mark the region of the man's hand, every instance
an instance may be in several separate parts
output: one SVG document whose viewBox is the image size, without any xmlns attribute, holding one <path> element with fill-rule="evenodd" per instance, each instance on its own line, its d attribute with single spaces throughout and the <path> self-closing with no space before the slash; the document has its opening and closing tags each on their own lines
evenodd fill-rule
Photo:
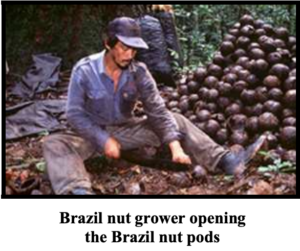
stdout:
<svg viewBox="0 0 300 251">
<path fill-rule="evenodd" d="M 177 163 L 186 164 L 192 164 L 191 160 L 189 156 L 185 154 L 181 146 L 179 141 L 174 141 L 169 144 L 172 154 L 172 161 Z"/>
<path fill-rule="evenodd" d="M 120 149 L 121 147 L 118 141 L 111 137 L 107 140 L 107 141 L 104 147 L 104 152 L 107 157 L 115 159 L 119 159 L 120 157 Z"/>
</svg>

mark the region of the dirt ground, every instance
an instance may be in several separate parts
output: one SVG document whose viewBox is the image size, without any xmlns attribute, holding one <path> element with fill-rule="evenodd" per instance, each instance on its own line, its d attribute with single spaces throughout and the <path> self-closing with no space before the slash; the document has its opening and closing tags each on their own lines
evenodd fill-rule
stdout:
<svg viewBox="0 0 300 251">
<path fill-rule="evenodd" d="M 112 161 L 108 162 L 101 159 L 92 159 L 85 162 L 86 167 L 90 174 L 93 182 L 93 187 L 97 194 L 107 194 L 111 195 L 118 194 L 167 195 L 212 195 L 216 194 L 221 195 L 234 194 L 243 195 L 247 194 L 254 195 L 270 194 L 283 195 L 288 195 L 296 194 L 296 176 L 294 173 L 290 174 L 273 172 L 267 173 L 258 173 L 257 168 L 262 160 L 258 155 L 247 170 L 244 177 L 237 181 L 233 176 L 217 175 L 202 175 L 201 170 L 193 170 L 186 172 L 175 172 L 158 170 L 131 164 L 124 161 Z M 25 138 L 17 142 L 6 143 L 6 194 L 53 194 L 50 183 L 47 176 L 42 151 L 42 144 L 45 136 L 39 136 L 37 137 Z"/>
<path fill-rule="evenodd" d="M 232 176 L 218 175 L 203 175 L 202 169 L 196 169 L 185 172 L 175 172 L 158 170 L 131 164 L 124 161 L 103 161 L 103 159 L 92 159 L 85 162 L 86 167 L 91 176 L 93 187 L 97 194 L 117 195 L 129 194 L 140 195 L 234 195 L 292 195 L 296 194 L 296 173 L 266 172 L 262 173 L 258 171 L 258 167 L 262 165 L 263 161 L 263 156 L 258 155 L 248 168 L 243 177 L 236 179 Z M 46 168 L 42 152 L 42 147 L 43 141 L 46 135 L 41 134 L 34 137 L 27 137 L 15 142 L 6 142 L 6 194 L 28 194 L 37 195 L 41 194 L 48 195 L 54 194 L 52 188 L 46 173 Z M 16 104 L 20 101 L 13 98 L 6 92 L 6 107 Z M 46 94 L 39 98 L 58 98 L 64 96 L 63 94 Z"/>
</svg>

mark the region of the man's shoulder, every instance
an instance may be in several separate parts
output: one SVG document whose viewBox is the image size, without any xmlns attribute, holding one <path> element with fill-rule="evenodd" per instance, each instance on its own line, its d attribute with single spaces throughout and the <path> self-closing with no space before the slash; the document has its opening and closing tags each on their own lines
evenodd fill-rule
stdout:
<svg viewBox="0 0 300 251">
<path fill-rule="evenodd" d="M 131 63 L 133 64 L 133 69 L 135 69 L 135 71 L 140 72 L 144 72 L 148 71 L 148 68 L 146 64 L 140 61 L 135 60 Z"/>
<path fill-rule="evenodd" d="M 142 62 L 138 61 L 135 60 L 133 63 L 133 70 L 137 84 L 143 86 L 150 84 L 156 84 L 156 83 L 153 77 L 146 64 Z"/>
<path fill-rule="evenodd" d="M 101 59 L 103 53 L 101 52 L 102 53 L 93 54 L 85 57 L 81 59 L 77 62 L 73 68 L 73 71 L 75 72 L 82 71 L 80 70 L 86 71 L 92 68 L 92 64 Z"/>
<path fill-rule="evenodd" d="M 135 67 L 141 67 L 139 68 L 147 69 L 147 65 L 144 63 L 140 61 L 136 60 L 134 60 L 133 63 Z"/>
</svg>

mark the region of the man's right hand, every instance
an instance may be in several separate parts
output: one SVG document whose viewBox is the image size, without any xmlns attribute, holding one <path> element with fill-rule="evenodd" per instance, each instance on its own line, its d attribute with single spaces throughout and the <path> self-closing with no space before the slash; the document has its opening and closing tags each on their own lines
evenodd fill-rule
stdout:
<svg viewBox="0 0 300 251">
<path fill-rule="evenodd" d="M 104 152 L 107 157 L 115 159 L 119 159 L 120 157 L 120 149 L 121 147 L 118 141 L 111 137 L 107 140 L 107 141 L 104 147 Z"/>
</svg>

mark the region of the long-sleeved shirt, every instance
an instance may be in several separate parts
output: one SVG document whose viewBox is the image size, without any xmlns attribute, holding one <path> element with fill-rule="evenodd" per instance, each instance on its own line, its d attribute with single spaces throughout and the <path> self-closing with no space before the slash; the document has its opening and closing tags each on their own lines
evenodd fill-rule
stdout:
<svg viewBox="0 0 300 251">
<path fill-rule="evenodd" d="M 127 69 L 122 71 L 118 84 L 117 90 L 114 90 L 114 84 L 112 79 L 106 74 L 104 62 L 105 51 L 80 60 L 73 69 L 68 93 L 67 112 L 67 118 L 70 125 L 79 135 L 93 143 L 98 151 L 102 151 L 107 140 L 111 136 L 105 129 L 106 126 L 115 126 L 124 124 L 133 117 L 132 111 L 137 100 L 141 100 L 149 123 L 152 129 L 163 143 L 168 143 L 179 138 L 178 127 L 174 118 L 165 106 L 164 102 L 159 93 L 155 81 L 145 65 L 139 62 L 133 61 Z"/>
</svg>

